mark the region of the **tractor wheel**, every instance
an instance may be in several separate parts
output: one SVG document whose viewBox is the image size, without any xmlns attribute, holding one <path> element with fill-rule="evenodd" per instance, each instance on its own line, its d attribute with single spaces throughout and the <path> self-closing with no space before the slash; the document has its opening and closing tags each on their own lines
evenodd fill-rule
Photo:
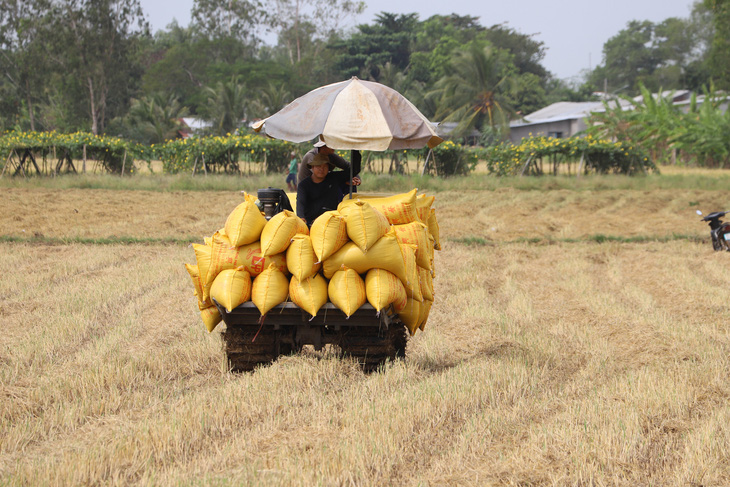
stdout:
<svg viewBox="0 0 730 487">
<path fill-rule="evenodd" d="M 405 357 L 406 348 L 408 337 L 405 325 L 398 322 L 393 322 L 388 329 L 379 333 L 368 327 L 354 327 L 344 333 L 339 345 L 344 354 L 355 358 L 360 364 L 365 372 L 371 372 L 376 370 L 387 361 Z"/>
<path fill-rule="evenodd" d="M 257 366 L 271 364 L 278 356 L 291 353 L 291 345 L 281 342 L 278 332 L 268 328 L 256 325 L 228 327 L 222 334 L 223 346 L 228 359 L 230 370 L 234 372 L 244 372 L 254 370 Z"/>
</svg>

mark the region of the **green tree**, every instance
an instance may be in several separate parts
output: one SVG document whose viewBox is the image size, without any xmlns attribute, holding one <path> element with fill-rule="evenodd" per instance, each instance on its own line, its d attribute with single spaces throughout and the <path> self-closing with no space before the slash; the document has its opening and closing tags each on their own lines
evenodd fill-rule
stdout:
<svg viewBox="0 0 730 487">
<path fill-rule="evenodd" d="M 187 115 L 188 111 L 173 94 L 164 95 L 160 92 L 151 96 L 147 96 L 132 100 L 129 112 L 125 118 L 125 124 L 127 128 L 127 135 L 142 143 L 151 144 L 158 144 L 178 137 L 178 132 L 183 126 L 181 119 Z"/>
<path fill-rule="evenodd" d="M 365 7 L 365 2 L 349 0 L 272 0 L 269 7 L 274 13 L 270 18 L 271 26 L 279 32 L 279 40 L 285 44 L 289 55 L 290 64 L 301 62 L 306 55 L 305 50 L 313 47 L 318 50 L 320 45 L 316 40 L 327 40 L 341 32 L 343 24 L 350 18 L 361 13 Z"/>
<path fill-rule="evenodd" d="M 712 13 L 712 17 L 714 29 L 714 34 L 710 48 L 709 59 L 709 69 L 718 89 L 730 89 L 730 0 L 704 0 L 704 6 Z"/>
<path fill-rule="evenodd" d="M 507 125 L 513 110 L 508 103 L 506 92 L 508 88 L 509 80 L 514 68 L 506 62 L 507 54 L 490 46 L 482 46 L 477 43 L 472 43 L 457 54 L 450 64 L 450 74 L 437 81 L 434 90 L 431 94 L 436 100 L 438 108 L 435 116 L 437 120 L 449 121 L 458 123 L 452 135 L 458 137 L 466 135 L 473 129 L 482 130 L 485 126 L 496 127 Z"/>
<path fill-rule="evenodd" d="M 191 16 L 191 25 L 199 34 L 210 39 L 227 38 L 236 38 L 252 48 L 260 41 L 256 34 L 259 27 L 267 23 L 267 11 L 259 0 L 194 0 Z"/>
<path fill-rule="evenodd" d="M 71 92 L 80 92 L 83 88 L 84 97 L 80 99 L 65 99 L 69 107 L 82 103 L 87 114 L 88 126 L 93 134 L 103 133 L 106 122 L 112 117 L 125 111 L 135 84 L 130 82 L 141 74 L 135 65 L 134 53 L 137 36 L 148 34 L 148 27 L 139 0 L 66 0 L 55 4 L 48 13 L 51 19 L 50 29 L 53 34 L 52 41 L 47 46 L 56 64 L 57 73 L 71 89 Z"/>
<path fill-rule="evenodd" d="M 291 94 L 286 88 L 285 84 L 276 84 L 270 81 L 267 85 L 259 90 L 258 97 L 249 104 L 251 111 L 251 115 L 264 118 L 275 113 L 281 109 L 292 100 Z"/>
<path fill-rule="evenodd" d="M 219 135 L 225 135 L 234 132 L 246 118 L 248 107 L 248 92 L 245 86 L 241 81 L 239 77 L 235 76 L 224 82 L 220 81 L 216 83 L 214 87 L 206 87 L 205 92 L 207 95 L 207 103 L 202 113 L 206 120 L 213 122 L 214 132 Z"/>
<path fill-rule="evenodd" d="M 51 5 L 43 0 L 32 1 L 0 0 L 0 68 L 3 80 L 3 107 L 2 114 L 7 117 L 5 125 L 12 124 L 12 120 L 27 116 L 28 128 L 36 131 L 36 120 L 37 104 L 43 97 L 45 79 L 50 66 L 47 54 L 48 32 L 47 14 Z"/>
<path fill-rule="evenodd" d="M 348 78 L 352 76 L 358 76 L 363 79 L 370 79 L 379 80 L 380 76 L 378 67 L 390 63 L 402 71 L 406 69 L 410 62 L 411 46 L 418 21 L 418 14 L 397 14 L 382 12 L 376 15 L 375 25 L 360 24 L 357 31 L 348 39 L 333 43 L 330 47 L 338 52 L 335 67 L 341 74 L 341 78 Z"/>
</svg>

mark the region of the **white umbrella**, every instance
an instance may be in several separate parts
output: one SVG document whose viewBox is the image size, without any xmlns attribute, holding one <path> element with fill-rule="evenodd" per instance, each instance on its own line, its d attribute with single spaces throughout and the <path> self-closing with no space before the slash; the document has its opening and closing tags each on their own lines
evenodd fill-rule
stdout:
<svg viewBox="0 0 730 487">
<path fill-rule="evenodd" d="M 308 141 L 318 137 L 333 149 L 350 149 L 379 151 L 428 147 L 432 148 L 444 141 L 435 133 L 435 126 L 409 101 L 398 92 L 382 84 L 353 78 L 349 80 L 320 87 L 296 99 L 275 114 L 253 125 L 254 131 L 262 131 L 270 137 L 297 143 Z"/>
</svg>

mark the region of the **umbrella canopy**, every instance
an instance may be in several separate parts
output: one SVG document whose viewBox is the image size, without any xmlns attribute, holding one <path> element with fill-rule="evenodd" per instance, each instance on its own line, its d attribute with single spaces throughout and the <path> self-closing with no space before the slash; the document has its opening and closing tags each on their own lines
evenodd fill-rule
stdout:
<svg viewBox="0 0 730 487">
<path fill-rule="evenodd" d="M 433 124 L 409 101 L 398 92 L 382 84 L 366 81 L 354 77 L 349 80 L 320 87 L 296 99 L 275 114 L 253 125 L 256 132 L 263 130 L 269 137 L 300 143 L 319 137 L 332 149 L 351 149 L 379 151 L 428 147 L 433 148 L 443 141 L 436 133 Z"/>
</svg>

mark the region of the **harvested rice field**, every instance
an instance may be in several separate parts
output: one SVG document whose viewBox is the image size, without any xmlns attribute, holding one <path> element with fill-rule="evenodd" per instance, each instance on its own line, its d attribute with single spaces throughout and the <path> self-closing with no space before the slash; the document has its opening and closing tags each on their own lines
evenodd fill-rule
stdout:
<svg viewBox="0 0 730 487">
<path fill-rule="evenodd" d="M 707 225 L 694 213 L 728 209 L 730 192 L 686 189 L 529 191 L 506 188 L 490 191 L 444 191 L 435 194 L 443 250 L 436 254 L 435 300 L 426 328 L 409 339 L 406 357 L 367 375 L 350 359 L 308 349 L 250 373 L 228 373 L 220 335 L 223 323 L 210 334 L 203 327 L 184 264 L 195 262 L 190 244 L 214 233 L 242 198 L 239 192 L 205 191 L 171 192 L 13 187 L 0 189 L 0 485 L 6 485 L 598 485 L 730 485 L 730 254 L 712 252 Z"/>
</svg>

